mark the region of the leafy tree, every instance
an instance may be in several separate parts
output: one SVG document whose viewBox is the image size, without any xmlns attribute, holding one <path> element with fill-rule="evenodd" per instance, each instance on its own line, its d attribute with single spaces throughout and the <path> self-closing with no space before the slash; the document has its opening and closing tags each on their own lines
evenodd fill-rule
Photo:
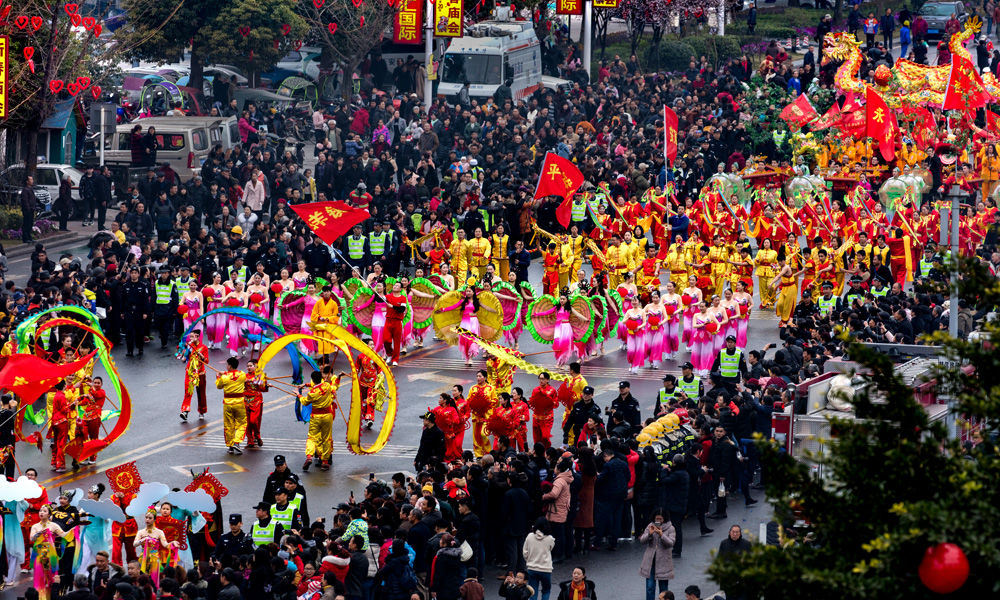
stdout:
<svg viewBox="0 0 1000 600">
<path fill-rule="evenodd" d="M 303 38 L 306 30 L 304 23 L 293 14 L 294 0 L 214 0 L 210 2 L 191 2 L 184 0 L 171 0 L 161 3 L 150 0 L 122 0 L 122 6 L 128 13 L 130 31 L 123 37 L 135 47 L 131 55 L 148 60 L 180 59 L 186 49 L 190 48 L 190 87 L 200 90 L 203 82 L 203 67 L 209 59 L 218 60 L 222 58 L 235 62 L 253 72 L 270 69 L 295 41 Z M 244 37 L 239 29 L 246 26 L 250 27 L 250 34 Z M 291 26 L 290 34 L 284 35 L 282 25 Z M 280 47 L 273 47 L 276 39 Z"/>
<path fill-rule="evenodd" d="M 854 397 L 858 420 L 833 419 L 830 431 L 835 440 L 826 456 L 819 458 L 830 476 L 821 480 L 812 475 L 808 466 L 780 453 L 774 445 L 761 443 L 768 495 L 780 523 L 802 519 L 808 524 L 796 539 L 785 538 L 782 548 L 756 544 L 749 553 L 716 558 L 708 572 L 726 590 L 768 600 L 846 598 L 890 600 L 913 600 L 951 597 L 931 591 L 918 574 L 927 550 L 943 543 L 957 544 L 972 566 L 966 582 L 952 597 L 995 598 L 1000 592 L 1000 547 L 997 543 L 1000 527 L 995 508 L 1000 504 L 1000 455 L 994 442 L 1000 411 L 1000 355 L 988 344 L 937 334 L 932 341 L 942 346 L 945 362 L 933 372 L 938 391 L 954 399 L 953 414 L 961 424 L 977 423 L 987 441 L 971 449 L 951 437 L 942 422 L 932 423 L 910 389 L 894 372 L 889 358 L 854 344 L 849 355 L 869 368 L 867 393 Z M 977 299 L 979 307 L 1000 305 L 1000 284 L 975 260 L 964 260 L 952 266 L 962 274 L 960 297 Z M 986 324 L 985 334 L 995 340 L 1000 331 L 998 325 Z"/>
<path fill-rule="evenodd" d="M 321 69 L 332 72 L 335 64 L 343 70 L 345 80 L 340 87 L 345 98 L 350 98 L 352 87 L 350 78 L 369 53 L 380 45 L 387 31 L 391 31 L 399 3 L 383 0 L 299 0 L 297 11 L 311 29 L 313 35 L 322 48 Z"/>
<path fill-rule="evenodd" d="M 73 19 L 83 19 L 79 15 L 74 18 L 62 3 L 49 4 L 40 0 L 22 0 L 12 9 L 11 4 L 5 7 L 9 12 L 6 19 L 8 25 L 7 118 L 3 126 L 11 131 L 22 130 L 24 134 L 23 156 L 27 174 L 33 175 L 37 165 L 39 129 L 43 122 L 53 114 L 56 101 L 70 97 L 70 83 L 75 96 L 83 97 L 95 91 L 96 77 L 90 69 L 95 63 L 94 55 L 97 51 L 100 18 L 86 21 L 89 28 L 73 27 Z M 26 56 L 26 50 L 30 56 L 30 63 Z"/>
<path fill-rule="evenodd" d="M 220 12 L 216 20 L 218 24 L 227 23 L 227 27 L 216 27 L 207 32 L 207 47 L 211 48 L 212 61 L 235 65 L 242 69 L 256 82 L 256 75 L 270 69 L 292 48 L 299 46 L 309 30 L 305 22 L 295 11 L 293 0 L 231 0 Z"/>
</svg>

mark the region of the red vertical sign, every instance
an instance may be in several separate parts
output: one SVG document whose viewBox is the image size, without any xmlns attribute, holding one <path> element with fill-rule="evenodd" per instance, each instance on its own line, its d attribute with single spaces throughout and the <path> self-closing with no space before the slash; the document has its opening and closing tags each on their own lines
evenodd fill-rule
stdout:
<svg viewBox="0 0 1000 600">
<path fill-rule="evenodd" d="M 678 118 L 675 112 L 668 106 L 664 106 L 664 152 L 667 163 L 672 167 L 677 155 L 678 123 Z"/>
<path fill-rule="evenodd" d="M 556 13 L 560 15 L 583 15 L 583 0 L 556 0 Z"/>
<path fill-rule="evenodd" d="M 400 44 L 422 44 L 423 26 L 423 0 L 400 0 L 394 23 L 394 42 Z"/>
</svg>

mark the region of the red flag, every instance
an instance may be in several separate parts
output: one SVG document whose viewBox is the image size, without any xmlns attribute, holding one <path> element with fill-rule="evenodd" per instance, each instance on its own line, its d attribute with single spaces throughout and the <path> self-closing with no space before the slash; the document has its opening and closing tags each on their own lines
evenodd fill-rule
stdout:
<svg viewBox="0 0 1000 600">
<path fill-rule="evenodd" d="M 572 198 L 577 189 L 583 184 L 584 176 L 572 162 L 550 151 L 545 158 L 534 196 L 535 199 L 551 196 L 563 197 L 563 201 L 556 210 L 556 218 L 563 227 L 568 227 L 571 220 Z"/>
<path fill-rule="evenodd" d="M 830 127 L 836 124 L 841 119 L 842 113 L 841 109 L 838 103 L 835 101 L 824 115 L 813 121 L 810 125 L 810 129 L 813 131 L 819 131 Z"/>
<path fill-rule="evenodd" d="M 290 206 L 306 223 L 313 232 L 327 244 L 331 244 L 352 229 L 354 225 L 362 222 L 370 217 L 369 211 L 354 207 L 342 201 L 329 201 L 295 205 Z"/>
<path fill-rule="evenodd" d="M 995 133 L 1000 133 L 1000 116 L 987 109 L 986 111 L 987 123 L 987 128 L 990 132 Z"/>
<path fill-rule="evenodd" d="M 800 128 L 818 118 L 818 114 L 805 94 L 800 94 L 798 98 L 783 109 L 779 116 L 791 125 Z"/>
<path fill-rule="evenodd" d="M 866 124 L 865 135 L 872 138 L 878 142 L 881 154 L 885 160 L 891 160 L 895 153 L 895 137 L 897 130 L 895 118 L 885 102 L 879 94 L 869 86 L 866 86 Z"/>
<path fill-rule="evenodd" d="M 989 97 L 984 88 L 982 80 L 971 61 L 958 55 L 953 55 L 948 84 L 942 106 L 944 110 L 963 110 L 975 109 L 986 105 Z"/>
<path fill-rule="evenodd" d="M 861 103 L 859 103 L 853 93 L 850 93 L 841 109 L 841 118 L 837 125 L 843 132 L 857 139 L 865 138 L 865 130 L 866 124 L 865 111 L 861 110 L 863 108 Z"/>
<path fill-rule="evenodd" d="M 0 373 L 0 388 L 5 389 L 19 396 L 23 406 L 29 405 L 67 376 L 80 370 L 95 356 L 96 350 L 73 362 L 65 364 L 55 364 L 31 354 L 19 353 L 10 356 Z"/>
<path fill-rule="evenodd" d="M 899 113 L 905 120 L 910 122 L 910 127 L 911 135 L 918 147 L 925 148 L 929 146 L 934 140 L 934 136 L 936 131 L 936 124 L 932 115 L 926 108 L 915 106 L 903 106 L 899 108 Z"/>
<path fill-rule="evenodd" d="M 675 112 L 667 106 L 664 106 L 664 145 L 665 159 L 671 167 L 676 159 L 677 151 L 678 128 L 679 124 L 678 118 Z"/>
</svg>

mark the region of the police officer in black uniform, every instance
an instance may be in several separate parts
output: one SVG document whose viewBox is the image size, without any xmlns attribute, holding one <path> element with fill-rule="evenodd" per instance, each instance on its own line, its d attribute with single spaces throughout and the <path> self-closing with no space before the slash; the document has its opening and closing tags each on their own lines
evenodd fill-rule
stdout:
<svg viewBox="0 0 1000 600">
<path fill-rule="evenodd" d="M 570 414 L 563 427 L 563 442 L 568 444 L 571 443 L 570 435 L 575 443 L 587 422 L 589 418 L 600 419 L 600 408 L 594 401 L 594 395 L 595 389 L 591 386 L 585 386 L 581 393 L 581 399 L 573 404 Z"/>
<path fill-rule="evenodd" d="M 148 284 L 140 279 L 138 267 L 133 267 L 130 271 L 128 279 L 121 287 L 123 325 L 125 329 L 125 333 L 127 352 L 126 356 L 131 358 L 137 345 L 139 358 L 143 355 L 145 326 L 150 312 L 150 293 Z"/>
<path fill-rule="evenodd" d="M 219 545 L 216 550 L 215 557 L 221 560 L 224 556 L 231 556 L 236 557 L 252 553 L 252 547 L 251 540 L 247 533 L 242 530 L 243 519 L 241 514 L 234 513 L 229 516 L 229 521 L 230 531 L 222 535 Z"/>
<path fill-rule="evenodd" d="M 605 410 L 606 414 L 609 416 L 616 412 L 621 413 L 623 419 L 629 426 L 630 430 L 637 433 L 641 428 L 642 424 L 639 403 L 631 394 L 629 381 L 621 381 L 619 384 L 619 396 L 613 400 L 610 407 Z"/>
<path fill-rule="evenodd" d="M 299 477 L 293 473 L 287 465 L 284 455 L 275 455 L 274 460 L 275 469 L 267 476 L 263 493 L 263 501 L 273 505 L 274 501 L 274 490 L 282 486 L 287 478 L 291 477 L 297 482 Z"/>
</svg>

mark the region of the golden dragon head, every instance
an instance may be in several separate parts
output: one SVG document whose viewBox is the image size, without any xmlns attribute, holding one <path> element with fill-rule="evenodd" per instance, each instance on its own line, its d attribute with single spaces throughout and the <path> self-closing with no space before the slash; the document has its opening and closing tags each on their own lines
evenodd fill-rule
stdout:
<svg viewBox="0 0 1000 600">
<path fill-rule="evenodd" d="M 823 56 L 822 65 L 826 65 L 830 62 L 847 60 L 854 53 L 860 53 L 860 42 L 856 39 L 854 35 L 848 32 L 832 32 L 825 34 L 823 42 Z"/>
<path fill-rule="evenodd" d="M 972 16 L 966 20 L 964 25 L 964 29 L 973 33 L 978 33 L 982 27 L 982 23 L 978 16 Z"/>
</svg>

